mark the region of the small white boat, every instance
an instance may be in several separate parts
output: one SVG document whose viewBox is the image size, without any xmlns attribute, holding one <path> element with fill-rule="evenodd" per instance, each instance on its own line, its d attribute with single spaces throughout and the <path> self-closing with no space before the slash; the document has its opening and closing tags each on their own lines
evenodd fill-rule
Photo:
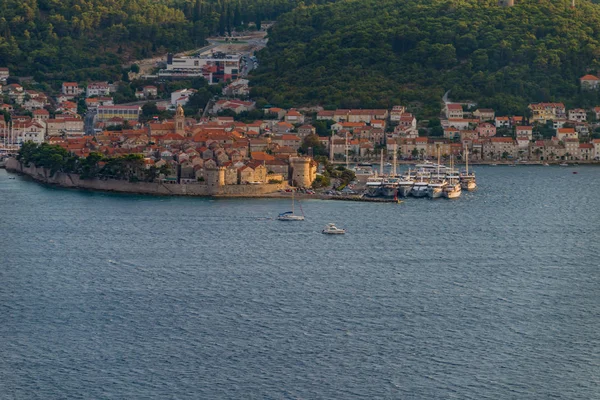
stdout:
<svg viewBox="0 0 600 400">
<path fill-rule="evenodd" d="M 346 232 L 345 230 L 340 228 L 336 227 L 334 223 L 330 223 L 323 229 L 322 233 L 325 234 L 333 234 L 331 235 L 345 234 Z"/>
<path fill-rule="evenodd" d="M 567 167 L 570 165 L 567 163 L 562 163 L 560 164 L 559 165 L 559 166 L 563 167 Z"/>
<path fill-rule="evenodd" d="M 543 166 L 550 166 L 550 164 L 546 163 L 544 163 Z"/>
</svg>

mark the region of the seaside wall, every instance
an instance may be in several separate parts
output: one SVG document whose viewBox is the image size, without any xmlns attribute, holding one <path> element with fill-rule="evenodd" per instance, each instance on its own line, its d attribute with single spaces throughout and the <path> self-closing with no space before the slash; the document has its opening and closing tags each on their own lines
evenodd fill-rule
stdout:
<svg viewBox="0 0 600 400">
<path fill-rule="evenodd" d="M 76 174 L 57 173 L 53 176 L 44 168 L 38 168 L 33 165 L 26 167 L 15 159 L 11 158 L 6 163 L 6 170 L 22 173 L 37 181 L 67 188 L 76 188 L 92 190 L 142 194 L 189 196 L 213 196 L 236 197 L 246 197 L 266 195 L 287 187 L 286 183 L 276 184 L 238 185 L 210 186 L 201 183 L 185 184 L 172 184 L 141 182 L 131 182 L 120 180 L 105 180 L 97 179 L 83 180 Z"/>
</svg>

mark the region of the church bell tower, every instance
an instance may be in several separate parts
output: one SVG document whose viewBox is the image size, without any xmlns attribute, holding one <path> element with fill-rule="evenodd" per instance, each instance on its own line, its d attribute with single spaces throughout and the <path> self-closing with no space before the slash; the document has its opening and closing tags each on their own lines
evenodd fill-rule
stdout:
<svg viewBox="0 0 600 400">
<path fill-rule="evenodd" d="M 175 119 L 175 133 L 185 136 L 185 118 L 184 111 L 181 105 L 178 105 L 176 110 Z"/>
</svg>

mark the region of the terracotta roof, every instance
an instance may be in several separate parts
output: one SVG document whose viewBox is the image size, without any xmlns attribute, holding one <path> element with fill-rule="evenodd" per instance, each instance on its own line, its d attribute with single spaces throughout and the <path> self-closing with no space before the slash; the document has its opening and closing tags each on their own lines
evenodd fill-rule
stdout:
<svg viewBox="0 0 600 400">
<path fill-rule="evenodd" d="M 599 78 L 593 75 L 589 74 L 580 78 L 580 80 L 585 80 L 596 81 L 600 80 Z"/>
</svg>

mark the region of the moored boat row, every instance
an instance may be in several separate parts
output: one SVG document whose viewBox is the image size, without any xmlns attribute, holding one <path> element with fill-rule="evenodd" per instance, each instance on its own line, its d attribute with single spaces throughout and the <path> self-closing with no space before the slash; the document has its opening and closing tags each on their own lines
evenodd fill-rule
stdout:
<svg viewBox="0 0 600 400">
<path fill-rule="evenodd" d="M 448 167 L 439 163 L 425 162 L 417 165 L 414 171 L 409 170 L 404 175 L 396 176 L 394 172 L 387 176 L 372 176 L 367 181 L 365 195 L 369 197 L 382 197 L 405 198 L 409 196 L 417 198 L 442 198 L 454 199 L 460 197 L 463 190 L 468 191 L 473 191 L 477 188 L 475 172 L 469 171 L 468 160 L 465 169 L 460 172 L 454 168 L 453 158 L 451 158 L 451 165 Z"/>
</svg>

